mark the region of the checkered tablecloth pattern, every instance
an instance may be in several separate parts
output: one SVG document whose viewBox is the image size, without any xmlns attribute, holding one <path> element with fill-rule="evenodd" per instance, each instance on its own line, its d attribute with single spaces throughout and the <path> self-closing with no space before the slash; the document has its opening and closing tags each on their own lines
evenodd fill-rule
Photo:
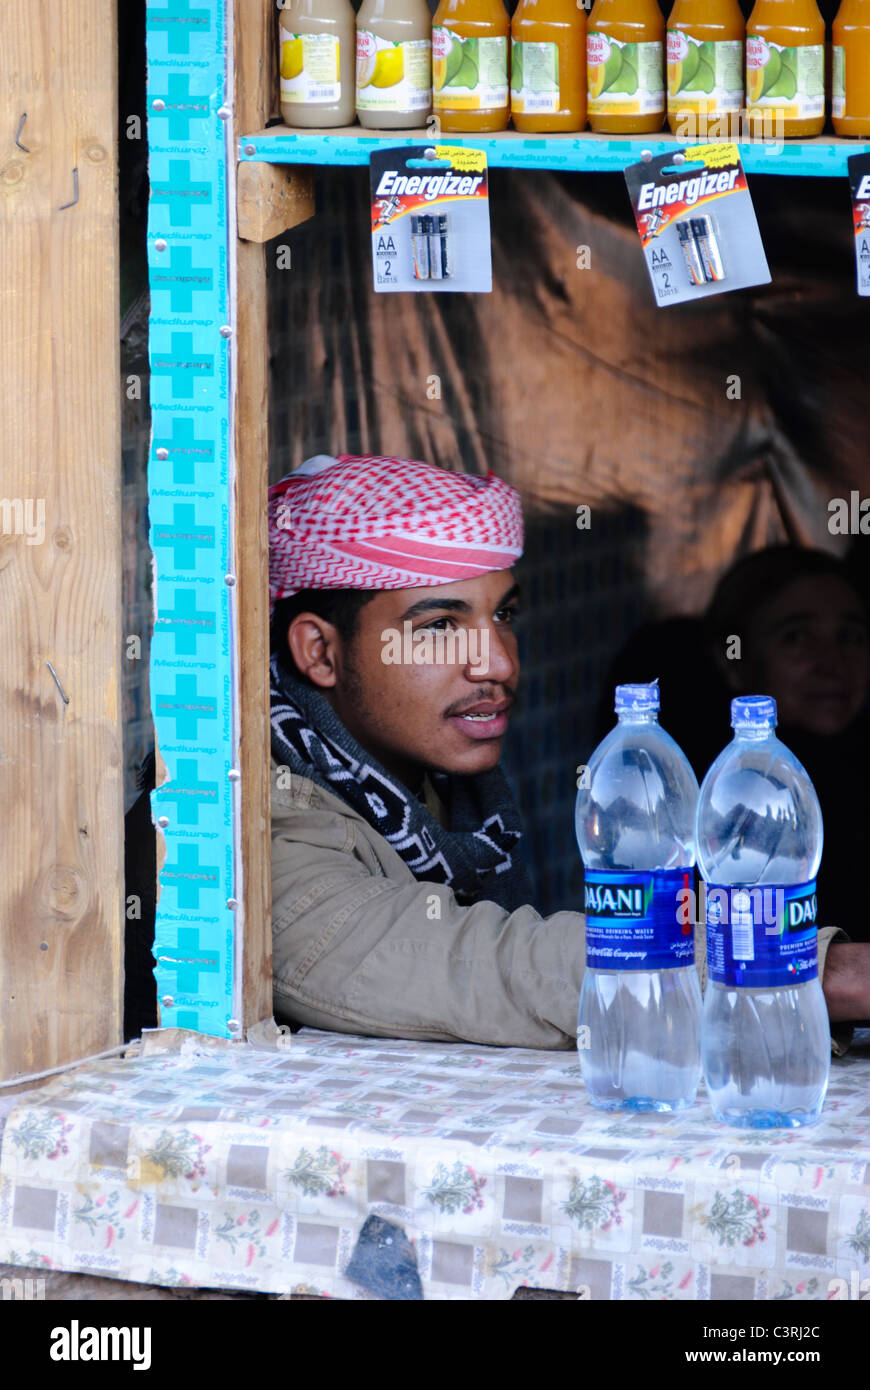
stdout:
<svg viewBox="0 0 870 1390">
<path fill-rule="evenodd" d="M 303 1030 L 283 1052 L 190 1040 L 179 1052 L 91 1064 L 22 1099 L 6 1116 L 0 1143 L 0 1261 L 165 1284 L 371 1297 L 343 1274 L 367 1215 L 377 1214 L 401 1227 L 414 1243 L 425 1299 L 504 1299 L 520 1285 L 573 1291 L 588 1299 L 825 1299 L 851 1296 L 870 1275 L 870 1046 L 859 1047 L 835 1064 L 822 1121 L 806 1131 L 739 1132 L 717 1125 L 705 1101 L 681 1115 L 613 1115 L 590 1107 L 575 1054 L 365 1039 Z"/>
</svg>

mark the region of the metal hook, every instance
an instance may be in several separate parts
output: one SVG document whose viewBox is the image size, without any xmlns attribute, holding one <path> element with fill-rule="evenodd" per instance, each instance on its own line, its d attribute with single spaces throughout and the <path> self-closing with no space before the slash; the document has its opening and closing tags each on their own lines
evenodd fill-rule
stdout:
<svg viewBox="0 0 870 1390">
<path fill-rule="evenodd" d="M 78 169 L 76 166 L 73 171 L 73 177 L 74 197 L 72 201 L 66 204 L 60 206 L 59 210 L 63 210 L 76 204 L 79 198 L 78 175 Z"/>
<path fill-rule="evenodd" d="M 60 694 L 65 704 L 69 704 L 69 698 L 63 688 L 57 674 L 50 661 L 46 661 L 46 664 L 54 680 Z"/>
<path fill-rule="evenodd" d="M 28 114 L 25 111 L 21 116 L 17 132 L 16 131 L 15 143 L 18 148 L 25 152 L 30 152 L 29 148 L 20 143 L 19 137 Z"/>
</svg>

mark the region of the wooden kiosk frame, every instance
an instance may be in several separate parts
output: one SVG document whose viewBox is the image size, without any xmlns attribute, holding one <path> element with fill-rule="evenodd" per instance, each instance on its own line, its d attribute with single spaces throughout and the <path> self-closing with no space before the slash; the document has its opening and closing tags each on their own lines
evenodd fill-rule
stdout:
<svg viewBox="0 0 870 1390">
<path fill-rule="evenodd" d="M 0 366 L 5 389 L 0 431 L 0 803 L 5 838 L 0 893 L 0 1080 L 61 1066 L 120 1044 L 124 921 L 120 679 L 122 658 L 118 269 L 116 0 L 86 0 L 45 13 L 22 0 L 8 0 L 0 12 L 0 322 Z M 156 589 L 152 687 L 160 784 L 153 797 L 161 888 L 155 949 L 162 1023 L 235 1038 L 272 1013 L 267 579 L 268 371 L 266 243 L 315 211 L 309 164 L 365 164 L 373 147 L 415 142 L 420 136 L 351 130 L 300 133 L 269 125 L 278 115 L 275 0 L 148 0 L 148 137 L 151 154 L 152 434 L 149 469 Z M 485 144 L 491 165 L 613 171 L 674 143 L 671 137 L 606 139 L 587 134 L 530 139 L 509 132 L 464 143 Z M 774 150 L 740 144 L 748 172 L 845 176 L 847 157 L 870 146 L 823 137 Z M 216 720 L 207 776 L 202 774 L 200 718 Z M 192 711 L 189 731 L 179 735 L 179 710 Z"/>
</svg>

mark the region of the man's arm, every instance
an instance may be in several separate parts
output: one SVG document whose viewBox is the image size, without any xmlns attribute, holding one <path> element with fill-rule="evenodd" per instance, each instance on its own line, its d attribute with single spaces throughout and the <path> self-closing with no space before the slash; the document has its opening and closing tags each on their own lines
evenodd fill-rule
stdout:
<svg viewBox="0 0 870 1390">
<path fill-rule="evenodd" d="M 828 950 L 824 968 L 823 987 L 831 1023 L 857 1023 L 870 1019 L 870 943 L 853 943 L 841 940 L 833 942 Z"/>
<path fill-rule="evenodd" d="M 394 854 L 387 876 L 369 837 L 352 819 L 310 807 L 281 820 L 273 830 L 272 860 L 275 1017 L 331 1030 L 400 1038 L 477 1042 L 493 1045 L 567 1049 L 574 1046 L 578 1002 L 585 956 L 584 917 L 563 911 L 543 920 L 530 905 L 509 913 L 491 901 L 462 907 L 448 887 L 418 881 Z"/>
</svg>

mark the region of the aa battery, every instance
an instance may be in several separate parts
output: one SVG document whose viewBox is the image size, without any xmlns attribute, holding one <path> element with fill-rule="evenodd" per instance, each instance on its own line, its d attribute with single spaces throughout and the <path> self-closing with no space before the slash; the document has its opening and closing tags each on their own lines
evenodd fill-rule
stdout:
<svg viewBox="0 0 870 1390">
<path fill-rule="evenodd" d="M 441 240 L 439 224 L 440 219 L 436 216 L 427 216 L 422 219 L 426 226 L 429 248 L 429 273 L 430 279 L 437 280 L 444 278 Z"/>
<path fill-rule="evenodd" d="M 690 280 L 693 285 L 701 285 L 705 283 L 705 273 L 699 249 L 692 232 L 692 228 L 685 222 L 678 222 L 677 227 L 677 233 L 689 275 Z"/>
<path fill-rule="evenodd" d="M 700 255 L 705 281 L 716 282 L 725 279 L 724 267 L 716 236 L 711 219 L 707 215 L 691 219 L 692 233 Z"/>
<path fill-rule="evenodd" d="M 452 274 L 452 247 L 448 237 L 448 220 L 446 215 L 442 214 L 438 218 L 442 273 L 444 278 L 449 278 Z"/>
<path fill-rule="evenodd" d="M 415 280 L 438 280 L 452 276 L 451 250 L 448 233 L 448 217 L 443 215 L 412 215 L 410 220 L 413 270 Z"/>
<path fill-rule="evenodd" d="M 429 249 L 429 241 L 427 229 L 424 225 L 430 221 L 427 217 L 411 215 L 411 236 L 414 279 L 425 280 L 430 278 Z"/>
</svg>

